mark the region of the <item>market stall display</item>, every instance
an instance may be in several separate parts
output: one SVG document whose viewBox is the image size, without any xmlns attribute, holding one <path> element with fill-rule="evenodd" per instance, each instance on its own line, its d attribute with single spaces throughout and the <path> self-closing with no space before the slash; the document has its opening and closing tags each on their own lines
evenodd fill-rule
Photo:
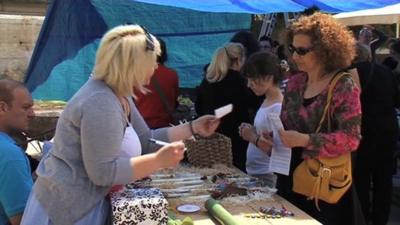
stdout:
<svg viewBox="0 0 400 225">
<path fill-rule="evenodd" d="M 174 214 L 173 219 L 169 220 L 170 224 L 183 224 L 183 221 L 189 221 L 188 217 L 197 225 L 212 225 L 217 224 L 216 221 L 214 214 L 218 217 L 222 208 L 233 217 L 236 224 L 250 224 L 254 225 L 265 224 L 267 219 L 268 224 L 321 224 L 282 198 L 275 194 L 276 190 L 267 186 L 257 180 L 256 178 L 250 177 L 237 169 L 220 164 L 216 164 L 211 168 L 200 168 L 186 165 L 180 166 L 174 169 L 165 169 L 147 178 L 126 186 L 127 189 L 144 188 L 155 188 L 163 194 L 168 204 L 167 208 L 170 214 Z M 132 211 L 121 208 L 123 212 L 117 212 L 120 214 L 132 214 Z M 215 203 L 212 197 L 218 198 L 218 206 L 214 209 Z M 210 207 L 205 206 L 206 201 Z M 224 218 L 225 213 L 222 213 Z M 113 209 L 114 205 L 112 201 Z"/>
</svg>

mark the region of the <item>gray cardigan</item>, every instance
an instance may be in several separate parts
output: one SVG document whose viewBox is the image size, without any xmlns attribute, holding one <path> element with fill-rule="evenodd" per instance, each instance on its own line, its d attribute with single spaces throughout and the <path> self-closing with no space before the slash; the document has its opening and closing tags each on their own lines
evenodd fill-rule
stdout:
<svg viewBox="0 0 400 225">
<path fill-rule="evenodd" d="M 70 225 L 77 221 L 89 212 L 101 199 L 105 197 L 112 186 L 118 184 L 126 184 L 132 181 L 133 174 L 129 158 L 123 158 L 119 156 L 119 152 L 123 137 L 126 123 L 121 105 L 111 89 L 102 81 L 90 79 L 72 98 L 61 115 L 57 124 L 53 147 L 48 155 L 43 158 L 37 170 L 38 177 L 33 189 L 36 196 L 55 225 Z M 148 139 L 152 137 L 168 142 L 167 129 L 150 130 L 131 100 L 131 118 L 132 125 L 139 137 L 142 147 L 142 153 L 148 153 L 156 150 L 157 146 L 149 143 Z"/>
</svg>

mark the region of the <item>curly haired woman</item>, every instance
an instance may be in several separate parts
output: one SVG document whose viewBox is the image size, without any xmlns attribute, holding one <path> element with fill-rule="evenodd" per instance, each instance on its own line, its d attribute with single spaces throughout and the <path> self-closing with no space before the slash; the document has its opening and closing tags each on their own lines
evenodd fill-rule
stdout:
<svg viewBox="0 0 400 225">
<path fill-rule="evenodd" d="M 323 124 L 320 132 L 316 132 L 327 102 L 327 96 L 331 81 L 350 65 L 355 55 L 355 41 L 352 34 L 332 17 L 321 13 L 316 13 L 310 16 L 302 17 L 292 25 L 288 33 L 288 47 L 293 59 L 301 73 L 294 75 L 289 79 L 282 106 L 281 117 L 285 130 L 280 131 L 281 140 L 286 146 L 292 148 L 291 170 L 289 176 L 279 175 L 277 184 L 280 196 L 281 195 L 324 224 L 361 224 L 354 212 L 353 206 L 358 206 L 358 200 L 352 187 L 346 192 L 336 204 L 332 204 L 319 200 L 319 209 L 307 196 L 292 192 L 293 180 L 293 172 L 303 159 L 312 158 L 318 159 L 322 157 L 336 157 L 356 150 L 360 140 L 361 109 L 359 96 L 361 92 L 349 74 L 340 77 L 333 89 L 333 95 L 330 106 L 332 130 L 328 128 L 328 123 Z M 363 218 L 361 214 L 361 223 Z"/>
</svg>

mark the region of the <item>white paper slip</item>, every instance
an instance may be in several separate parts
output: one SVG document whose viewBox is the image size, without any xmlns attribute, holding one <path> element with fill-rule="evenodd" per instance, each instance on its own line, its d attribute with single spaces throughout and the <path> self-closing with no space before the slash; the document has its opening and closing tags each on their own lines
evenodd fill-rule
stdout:
<svg viewBox="0 0 400 225">
<path fill-rule="evenodd" d="M 228 105 L 221 107 L 217 109 L 215 109 L 215 114 L 216 118 L 221 118 L 226 115 L 233 111 L 233 106 L 232 104 L 228 104 Z"/>
<path fill-rule="evenodd" d="M 285 175 L 289 175 L 291 156 L 292 150 L 283 146 L 275 146 L 272 148 L 269 166 L 269 171 Z"/>
<path fill-rule="evenodd" d="M 279 131 L 280 129 L 284 129 L 283 125 L 281 121 L 278 113 L 271 113 L 267 115 L 272 125 L 273 135 L 273 142 L 274 144 L 271 153 L 269 168 L 271 172 L 280 173 L 278 174 L 288 175 L 289 173 L 291 161 L 291 157 L 292 151 L 290 148 L 285 147 L 281 141 L 278 130 Z"/>
</svg>

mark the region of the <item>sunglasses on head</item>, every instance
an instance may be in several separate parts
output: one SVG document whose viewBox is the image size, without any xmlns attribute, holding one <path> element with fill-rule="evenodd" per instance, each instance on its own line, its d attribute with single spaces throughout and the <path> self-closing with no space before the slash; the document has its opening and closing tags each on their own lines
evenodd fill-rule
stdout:
<svg viewBox="0 0 400 225">
<path fill-rule="evenodd" d="M 288 48 L 289 52 L 293 55 L 295 51 L 298 55 L 304 56 L 302 55 L 305 55 L 310 52 L 313 48 L 314 47 L 307 47 L 309 48 L 303 47 L 297 47 L 297 48 L 292 45 L 289 45 Z"/>
<path fill-rule="evenodd" d="M 146 37 L 146 51 L 154 51 L 155 47 L 153 39 L 151 35 L 148 31 L 144 26 L 140 25 L 140 26 L 143 30 Z"/>
</svg>

